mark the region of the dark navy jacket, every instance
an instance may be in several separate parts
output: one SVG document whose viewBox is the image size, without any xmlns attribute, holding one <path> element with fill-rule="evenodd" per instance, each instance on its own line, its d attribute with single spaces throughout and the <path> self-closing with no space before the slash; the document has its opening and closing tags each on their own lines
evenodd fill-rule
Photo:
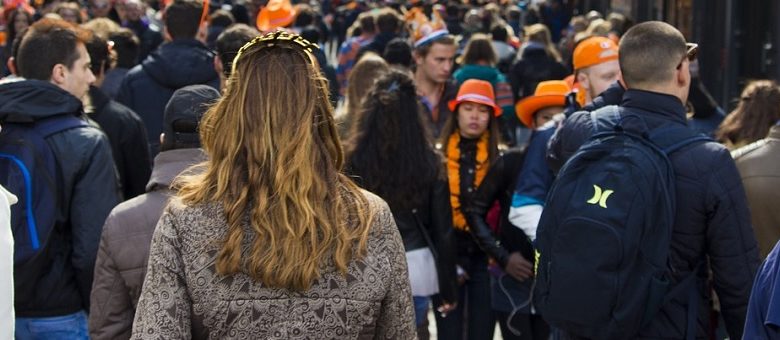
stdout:
<svg viewBox="0 0 780 340">
<path fill-rule="evenodd" d="M 701 263 L 708 261 L 713 274 L 715 290 L 720 300 L 721 310 L 729 334 L 734 340 L 742 337 L 745 315 L 753 279 L 759 264 L 758 250 L 751 226 L 746 196 L 735 163 L 724 146 L 713 141 L 686 146 L 670 156 L 675 175 L 676 198 L 677 204 L 670 256 L 670 265 L 677 271 L 671 275 L 674 283 L 686 277 Z M 686 125 L 686 111 L 679 98 L 664 94 L 630 89 L 625 92 L 621 105 L 623 114 L 635 114 L 643 118 L 649 129 L 672 124 Z M 548 162 L 555 172 L 592 134 L 592 122 L 589 112 L 578 112 L 565 120 L 552 139 L 548 151 Z M 679 296 L 672 299 L 637 337 L 643 339 L 685 339 L 688 296 Z M 697 337 L 705 337 L 710 327 L 710 290 L 702 283 L 700 290 Z M 639 120 L 625 120 L 626 129 L 631 124 L 642 124 Z"/>
<path fill-rule="evenodd" d="M 123 81 L 118 93 L 116 100 L 137 113 L 144 122 L 147 132 L 151 159 L 159 152 L 160 136 L 162 129 L 163 114 L 165 106 L 175 90 L 189 85 L 204 84 L 219 89 L 219 77 L 214 68 L 213 62 L 215 54 L 203 44 L 196 40 L 183 39 L 173 41 L 162 45 L 148 56 L 143 62 L 130 70 Z"/>
<path fill-rule="evenodd" d="M 58 183 L 62 201 L 57 207 L 56 232 L 52 232 L 46 247 L 49 252 L 45 265 L 34 268 L 21 264 L 15 268 L 15 311 L 17 317 L 50 317 L 70 314 L 83 310 L 89 310 L 89 300 L 96 257 L 103 223 L 113 207 L 119 202 L 120 194 L 109 141 L 100 130 L 92 126 L 85 126 L 56 133 L 46 138 L 59 164 Z M 25 80 L 0 85 L 0 124 L 38 120 L 59 115 L 82 116 L 82 104 L 80 100 L 49 82 L 37 80 Z"/>
</svg>

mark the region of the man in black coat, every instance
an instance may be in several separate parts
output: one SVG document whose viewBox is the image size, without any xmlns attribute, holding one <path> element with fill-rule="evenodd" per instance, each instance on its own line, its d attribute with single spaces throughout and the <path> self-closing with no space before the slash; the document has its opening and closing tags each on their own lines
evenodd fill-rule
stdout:
<svg viewBox="0 0 780 340">
<path fill-rule="evenodd" d="M 145 192 L 145 187 L 151 174 L 149 151 L 146 142 L 146 133 L 143 122 L 135 112 L 123 105 L 113 100 L 100 89 L 105 76 L 105 71 L 108 64 L 109 51 L 107 41 L 94 34 L 86 46 L 91 59 L 91 69 L 97 80 L 90 86 L 85 106 L 85 110 L 91 119 L 95 121 L 107 136 L 111 145 L 114 160 L 118 173 L 124 200 L 130 199 Z"/>
<path fill-rule="evenodd" d="M 729 335 L 734 339 L 742 338 L 746 310 L 753 280 L 759 263 L 758 250 L 751 226 L 746 197 L 735 163 L 726 148 L 714 141 L 687 146 L 670 155 L 674 171 L 677 207 L 673 228 L 669 261 L 670 267 L 677 270 L 670 274 L 673 285 L 690 275 L 694 268 L 709 267 L 713 274 L 715 288 Z M 682 34 L 670 24 L 652 21 L 633 26 L 622 38 L 619 48 L 619 58 L 622 78 L 627 88 L 620 105 L 622 114 L 633 114 L 641 117 L 649 129 L 686 124 L 686 110 L 683 104 L 687 100 L 691 78 L 689 69 L 690 61 L 695 55 L 695 46 L 686 43 Z M 579 112 L 566 119 L 553 137 L 548 150 L 548 162 L 553 170 L 557 172 L 593 132 L 590 112 Z M 687 329 L 688 296 L 672 297 L 640 332 L 636 338 L 684 339 Z M 697 338 L 707 337 L 710 329 L 711 293 L 705 284 L 699 284 L 698 315 L 694 330 Z M 558 334 L 563 338 L 573 338 L 567 334 Z M 637 124 L 639 120 L 629 120 Z"/>
<path fill-rule="evenodd" d="M 162 119 L 165 106 L 175 90 L 188 85 L 203 84 L 219 89 L 219 77 L 213 66 L 215 54 L 200 41 L 195 39 L 199 31 L 204 24 L 201 20 L 203 7 L 202 2 L 197 0 L 176 0 L 166 8 L 165 23 L 165 33 L 173 40 L 162 45 L 141 63 L 129 71 L 120 88 L 116 99 L 137 113 L 143 119 L 147 132 L 147 138 L 150 148 L 150 155 L 155 156 L 159 151 L 159 136 L 162 131 Z"/>
</svg>

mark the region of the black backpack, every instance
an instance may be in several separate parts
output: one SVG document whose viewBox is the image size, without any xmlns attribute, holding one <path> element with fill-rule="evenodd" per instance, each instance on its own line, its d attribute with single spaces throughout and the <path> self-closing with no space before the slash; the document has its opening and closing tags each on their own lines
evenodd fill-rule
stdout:
<svg viewBox="0 0 780 340">
<path fill-rule="evenodd" d="M 609 106 L 590 113 L 595 132 L 564 165 L 549 192 L 539 225 L 536 243 L 538 254 L 534 302 L 544 319 L 552 326 L 573 335 L 593 339 L 627 339 L 633 337 L 653 318 L 668 299 L 682 291 L 690 292 L 688 334 L 689 338 L 695 331 L 696 305 L 696 271 L 670 289 L 668 257 L 675 214 L 675 177 L 668 155 L 684 147 L 709 140 L 681 124 L 669 125 L 650 131 L 630 131 L 624 128 L 623 122 L 633 118 L 644 122 L 643 118 L 632 114 L 621 115 L 617 106 Z"/>
<path fill-rule="evenodd" d="M 46 263 L 49 242 L 56 232 L 57 221 L 61 203 L 61 191 L 60 166 L 47 140 L 49 136 L 65 130 L 87 126 L 86 122 L 72 115 L 59 115 L 31 122 L 3 122 L 0 134 L 0 184 L 17 196 L 18 202 L 11 206 L 11 225 L 14 238 L 14 260 L 15 266 L 25 265 L 24 273 L 16 272 L 20 275 L 33 272 L 30 268 L 42 263 Z"/>
</svg>

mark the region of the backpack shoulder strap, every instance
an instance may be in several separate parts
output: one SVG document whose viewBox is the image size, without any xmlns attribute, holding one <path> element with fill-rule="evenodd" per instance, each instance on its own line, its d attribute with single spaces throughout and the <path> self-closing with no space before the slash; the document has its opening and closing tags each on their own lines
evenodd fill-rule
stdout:
<svg viewBox="0 0 780 340">
<path fill-rule="evenodd" d="M 35 122 L 35 128 L 42 137 L 45 138 L 62 131 L 68 130 L 73 128 L 89 126 L 84 120 L 72 115 L 56 115 L 58 116 L 48 117 Z"/>
</svg>

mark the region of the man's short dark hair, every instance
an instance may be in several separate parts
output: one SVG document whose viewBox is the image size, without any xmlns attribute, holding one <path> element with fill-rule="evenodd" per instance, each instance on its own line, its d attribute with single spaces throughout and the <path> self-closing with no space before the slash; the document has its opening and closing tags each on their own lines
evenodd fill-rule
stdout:
<svg viewBox="0 0 780 340">
<path fill-rule="evenodd" d="M 98 35 L 94 33 L 86 44 L 86 48 L 90 57 L 90 68 L 93 74 L 97 76 L 105 72 L 105 71 L 109 66 L 109 50 L 107 41 Z"/>
<path fill-rule="evenodd" d="M 306 4 L 298 4 L 298 12 L 295 19 L 293 26 L 296 27 L 304 27 L 314 25 L 316 24 L 317 14 L 312 7 Z"/>
<path fill-rule="evenodd" d="M 364 12 L 359 15 L 358 20 L 360 28 L 362 33 L 367 33 L 371 34 L 376 32 L 376 21 L 374 15 L 370 12 Z"/>
<path fill-rule="evenodd" d="M 429 53 L 431 49 L 434 44 L 448 45 L 452 46 L 456 45 L 456 41 L 454 36 L 447 34 L 432 41 L 422 45 L 415 48 L 414 51 L 417 55 L 424 58 Z"/>
<path fill-rule="evenodd" d="M 172 39 L 190 39 L 195 38 L 201 23 L 201 19 L 203 8 L 203 2 L 195 0 L 174 0 L 174 2 L 165 9 L 164 18 L 165 26 Z"/>
<path fill-rule="evenodd" d="M 621 40 L 619 46 L 619 61 L 623 79 L 628 87 L 642 87 L 647 85 L 667 82 L 672 78 L 676 67 L 682 60 L 686 54 L 686 41 L 682 34 L 674 27 L 666 23 L 658 21 L 649 21 L 637 25 L 628 30 Z"/>
<path fill-rule="evenodd" d="M 407 40 L 403 38 L 393 38 L 386 46 L 382 56 L 386 60 L 388 64 L 395 65 L 400 65 L 406 67 L 412 67 L 412 49 Z"/>
<path fill-rule="evenodd" d="M 507 42 L 508 38 L 508 32 L 506 26 L 502 24 L 496 24 L 491 27 L 491 36 L 493 41 L 496 41 Z"/>
<path fill-rule="evenodd" d="M 398 15 L 394 10 L 386 9 L 376 17 L 376 26 L 380 34 L 381 33 L 393 33 L 397 32 L 401 24 L 401 21 Z"/>
<path fill-rule="evenodd" d="M 85 44 L 90 38 L 90 32 L 76 26 L 63 20 L 44 18 L 30 27 L 21 42 L 16 60 L 19 75 L 24 78 L 48 81 L 51 79 L 52 71 L 55 65 L 60 64 L 65 65 L 68 69 L 72 69 L 75 62 L 79 57 L 78 44 Z"/>
<path fill-rule="evenodd" d="M 116 53 L 116 58 L 117 58 L 115 67 L 129 69 L 133 67 L 137 64 L 140 51 L 140 41 L 133 31 L 127 28 L 120 28 L 119 30 L 110 34 L 108 39 L 114 42 L 113 49 Z"/>
<path fill-rule="evenodd" d="M 229 27 L 219 35 L 216 41 L 216 50 L 223 67 L 223 73 L 226 77 L 230 76 L 233 60 L 240 48 L 259 34 L 260 33 L 248 25 L 242 24 L 236 24 Z"/>
<path fill-rule="evenodd" d="M 235 23 L 235 19 L 233 15 L 227 10 L 220 9 L 210 14 L 209 25 L 212 27 L 217 26 L 224 27 L 228 27 Z"/>
</svg>

